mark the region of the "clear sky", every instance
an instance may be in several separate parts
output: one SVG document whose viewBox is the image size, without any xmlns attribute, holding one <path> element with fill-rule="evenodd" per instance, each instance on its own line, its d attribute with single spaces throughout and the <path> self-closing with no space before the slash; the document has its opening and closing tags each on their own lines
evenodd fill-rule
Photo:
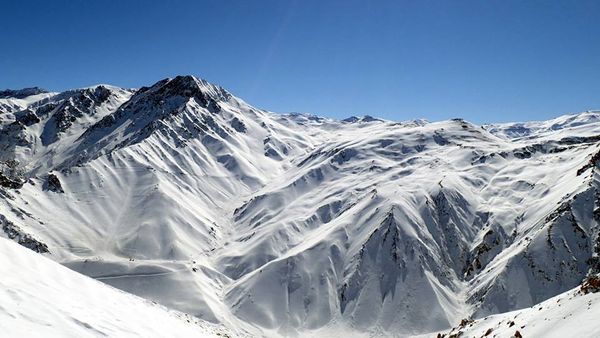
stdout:
<svg viewBox="0 0 600 338">
<path fill-rule="evenodd" d="M 36 85 L 55 91 L 104 83 L 127 87 L 137 87 L 180 74 L 193 74 L 220 85 L 255 106 L 279 112 L 307 112 L 339 118 L 367 114 L 394 120 L 421 118 L 432 120 L 462 117 L 477 123 L 486 122 L 545 119 L 567 113 L 600 108 L 600 1 L 352 1 L 275 0 L 271 1 L 159 1 L 95 0 L 16 1 L 2 0 L 0 4 L 0 88 L 17 88 Z"/>
</svg>

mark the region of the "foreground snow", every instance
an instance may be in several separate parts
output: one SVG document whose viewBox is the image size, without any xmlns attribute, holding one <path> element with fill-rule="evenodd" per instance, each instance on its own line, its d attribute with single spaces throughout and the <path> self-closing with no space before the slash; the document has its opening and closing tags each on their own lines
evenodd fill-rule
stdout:
<svg viewBox="0 0 600 338">
<path fill-rule="evenodd" d="M 101 336 L 120 337 L 214 337 L 223 335 L 226 331 L 197 319 L 165 308 L 151 302 L 118 290 L 68 269 L 42 256 L 5 239 L 0 239 L 0 328 L 0 336 L 7 337 L 95 337 Z"/>
<path fill-rule="evenodd" d="M 528 337 L 562 338 L 567 337 L 600 337 L 600 326 L 598 322 L 600 314 L 600 293 L 582 294 L 578 288 L 564 293 L 529 308 L 495 315 L 476 320 L 454 328 L 450 331 L 441 333 L 448 337 L 454 334 L 464 338 L 489 336 L 489 337 L 508 338 L 517 336 Z M 435 333 L 422 336 L 435 337 Z"/>
</svg>

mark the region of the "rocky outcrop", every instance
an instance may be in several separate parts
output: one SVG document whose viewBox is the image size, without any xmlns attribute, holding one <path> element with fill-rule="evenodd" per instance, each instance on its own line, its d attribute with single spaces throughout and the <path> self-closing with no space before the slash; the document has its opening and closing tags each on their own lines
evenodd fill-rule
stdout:
<svg viewBox="0 0 600 338">
<path fill-rule="evenodd" d="M 593 293 L 600 292 L 600 275 L 596 275 L 598 276 L 590 276 L 585 279 L 584 280 L 580 288 L 581 292 L 585 294 L 589 293 Z"/>
<path fill-rule="evenodd" d="M 13 189 L 19 189 L 23 186 L 23 182 L 21 180 L 13 178 L 8 177 L 1 173 L 0 174 L 0 186 L 3 187 Z"/>
<path fill-rule="evenodd" d="M 39 253 L 49 253 L 48 246 L 44 243 L 36 239 L 31 235 L 25 232 L 19 227 L 12 222 L 7 219 L 2 215 L 0 215 L 0 223 L 2 227 L 2 231 L 5 233 L 8 238 L 29 249 Z"/>
<path fill-rule="evenodd" d="M 58 177 L 54 174 L 50 173 L 47 178 L 46 181 L 43 186 L 44 190 L 50 191 L 58 193 L 64 193 L 64 191 L 61 183 Z"/>
</svg>

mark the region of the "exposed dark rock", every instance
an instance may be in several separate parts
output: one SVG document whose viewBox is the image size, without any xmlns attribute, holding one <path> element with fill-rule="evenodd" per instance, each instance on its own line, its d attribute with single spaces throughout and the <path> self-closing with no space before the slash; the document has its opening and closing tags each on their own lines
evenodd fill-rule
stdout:
<svg viewBox="0 0 600 338">
<path fill-rule="evenodd" d="M 23 182 L 19 179 L 14 178 L 10 178 L 1 173 L 0 174 L 0 186 L 7 188 L 14 189 L 19 189 L 23 186 Z"/>
<path fill-rule="evenodd" d="M 331 162 L 335 162 L 338 164 L 342 164 L 349 161 L 351 159 L 357 155 L 358 155 L 358 153 L 355 149 L 349 148 L 345 148 L 347 149 L 343 149 L 335 154 L 336 155 L 332 157 Z"/>
<path fill-rule="evenodd" d="M 367 123 L 372 122 L 382 122 L 383 120 L 376 118 L 373 117 L 369 115 L 364 115 L 366 116 L 360 117 L 352 116 L 342 120 L 344 122 L 350 123 L 363 122 Z M 310 116 L 309 119 L 311 119 Z"/>
<path fill-rule="evenodd" d="M 220 87 L 211 85 L 203 80 L 194 78 L 193 76 L 188 75 L 186 76 L 178 76 L 172 79 L 166 79 L 160 81 L 147 90 L 141 93 L 154 90 L 152 95 L 154 100 L 161 100 L 167 97 L 174 96 L 181 96 L 189 98 L 194 98 L 199 104 L 213 112 L 220 109 L 216 101 L 226 100 L 232 96 L 227 91 Z M 208 86 L 213 90 L 207 90 Z"/>
<path fill-rule="evenodd" d="M 43 190 L 51 191 L 59 193 L 64 193 L 61 183 L 59 179 L 56 175 L 51 173 L 52 174 L 49 174 L 43 188 L 45 189 Z"/>
<path fill-rule="evenodd" d="M 23 174 L 23 169 L 19 166 L 19 162 L 15 160 L 8 160 L 0 162 L 0 186 L 3 187 L 13 189 L 18 189 L 22 187 L 24 183 Z"/>
<path fill-rule="evenodd" d="M 592 293 L 600 292 L 600 276 L 588 276 L 582 283 L 580 288 L 581 292 L 585 294 Z"/>
<path fill-rule="evenodd" d="M 26 126 L 30 126 L 34 124 L 41 122 L 39 118 L 33 111 L 29 110 L 25 110 L 27 111 L 24 111 L 19 114 L 15 114 L 16 116 L 16 120 Z"/>
<path fill-rule="evenodd" d="M 44 127 L 41 138 L 44 145 L 50 144 L 58 140 L 61 135 L 71 128 L 76 121 L 80 118 L 87 115 L 92 117 L 96 112 L 96 108 L 106 102 L 112 94 L 112 91 L 104 86 L 101 85 L 93 88 L 81 89 L 66 92 L 60 95 L 61 101 L 45 104 L 37 108 L 35 112 L 36 116 L 41 117 L 51 114 L 50 118 Z"/>
<path fill-rule="evenodd" d="M 534 154 L 538 153 L 543 154 L 550 154 L 559 153 L 564 151 L 568 149 L 568 147 L 559 146 L 551 142 L 541 144 L 534 144 L 512 150 L 513 151 L 505 151 L 494 153 L 485 154 L 480 156 L 473 157 L 472 164 L 482 164 L 498 155 L 503 158 L 507 158 L 511 156 L 518 159 L 527 159 L 531 158 Z"/>
<path fill-rule="evenodd" d="M 463 318 L 459 324 L 459 328 L 464 328 L 468 325 L 474 322 L 474 320 L 470 318 Z"/>
<path fill-rule="evenodd" d="M 244 123 L 236 117 L 234 117 L 231 121 L 231 127 L 235 129 L 236 131 L 244 133 L 248 130 L 247 129 Z"/>
<path fill-rule="evenodd" d="M 365 115 L 362 119 L 362 122 L 371 122 L 382 121 L 382 120 L 375 118 L 369 115 Z"/>
<path fill-rule="evenodd" d="M 593 136 L 571 136 L 563 138 L 559 140 L 559 144 L 563 144 L 570 145 L 579 144 L 596 143 L 600 141 L 600 135 L 595 135 Z"/>
<path fill-rule="evenodd" d="M 269 146 L 267 146 L 266 148 L 265 146 L 264 156 L 272 158 L 278 160 L 282 160 L 282 156 L 273 148 Z"/>
<path fill-rule="evenodd" d="M 437 144 L 442 146 L 450 144 L 450 142 L 445 138 L 442 135 L 439 131 L 435 131 L 433 135 L 433 139 Z"/>
<path fill-rule="evenodd" d="M 463 273 L 466 278 L 472 277 L 477 272 L 481 270 L 502 248 L 497 247 L 502 243 L 503 236 L 490 229 L 484 235 L 482 240 L 467 256 L 467 261 Z"/>
<path fill-rule="evenodd" d="M 600 161 L 600 151 L 597 151 L 597 152 L 593 154 L 589 161 L 583 166 L 577 170 L 577 176 L 581 175 L 583 173 L 589 169 L 595 167 L 597 162 Z"/>
<path fill-rule="evenodd" d="M 19 244 L 33 251 L 40 253 L 49 253 L 48 246 L 44 243 L 39 241 L 29 234 L 26 233 L 19 227 L 5 218 L 3 215 L 0 215 L 0 224 L 2 224 L 2 229 L 9 239 L 13 240 Z"/>
</svg>

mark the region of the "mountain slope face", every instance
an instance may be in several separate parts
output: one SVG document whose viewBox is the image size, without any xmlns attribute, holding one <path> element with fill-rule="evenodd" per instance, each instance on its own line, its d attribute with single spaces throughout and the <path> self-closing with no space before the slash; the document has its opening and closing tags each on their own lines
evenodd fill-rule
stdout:
<svg viewBox="0 0 600 338">
<path fill-rule="evenodd" d="M 478 126 L 459 119 L 433 123 L 419 120 L 400 123 L 365 117 L 339 121 L 301 114 L 280 115 L 256 109 L 221 88 L 191 76 L 181 76 L 132 91 L 104 85 L 61 93 L 41 93 L 23 98 L 0 98 L 2 183 L 0 211 L 4 235 L 75 270 L 126 291 L 207 320 L 241 328 L 256 335 L 294 335 L 342 330 L 360 335 L 412 335 L 445 330 L 468 316 L 481 317 L 531 306 L 578 286 L 586 276 L 600 273 L 600 242 L 598 224 L 600 114 L 592 112 L 527 125 L 528 132 L 518 132 L 523 124 Z"/>
</svg>

